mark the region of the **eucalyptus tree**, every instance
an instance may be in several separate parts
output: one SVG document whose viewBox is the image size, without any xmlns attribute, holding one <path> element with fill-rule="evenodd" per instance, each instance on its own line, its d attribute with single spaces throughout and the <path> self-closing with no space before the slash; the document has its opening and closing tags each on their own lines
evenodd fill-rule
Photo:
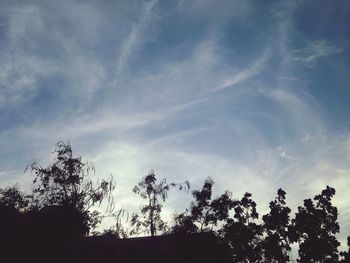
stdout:
<svg viewBox="0 0 350 263">
<path fill-rule="evenodd" d="M 164 232 L 167 228 L 167 224 L 161 218 L 161 213 L 163 205 L 167 198 L 169 192 L 171 188 L 177 188 L 180 190 L 184 190 L 188 191 L 190 187 L 188 180 L 183 183 L 168 183 L 165 178 L 158 182 L 155 174 L 152 169 L 147 175 L 143 177 L 141 181 L 133 188 L 133 192 L 141 196 L 142 198 L 147 200 L 147 204 L 142 206 L 140 213 L 134 213 L 131 218 L 131 224 L 133 228 L 130 234 L 132 235 L 137 234 L 144 233 L 148 233 L 152 236 L 157 235 L 157 232 Z"/>
<path fill-rule="evenodd" d="M 180 230 L 182 227 L 182 231 L 189 232 L 193 232 L 214 231 L 219 222 L 226 220 L 229 216 L 229 212 L 233 206 L 233 202 L 231 199 L 231 193 L 227 191 L 219 197 L 212 199 L 212 190 L 214 182 L 209 176 L 205 181 L 203 186 L 201 190 L 195 190 L 191 192 L 195 200 L 191 204 L 189 209 L 185 213 L 179 214 L 175 216 L 176 226 L 175 224 L 175 229 Z"/>
<path fill-rule="evenodd" d="M 103 179 L 94 183 L 90 177 L 95 171 L 94 166 L 90 163 L 83 162 L 80 156 L 73 156 L 71 145 L 63 142 L 58 142 L 54 150 L 56 157 L 52 163 L 45 167 L 34 161 L 27 169 L 31 169 L 35 176 L 33 183 L 33 200 L 39 208 L 56 205 L 75 208 L 84 215 L 84 223 L 88 229 L 94 229 L 101 219 L 100 212 L 94 207 L 102 204 L 103 200 L 107 200 L 107 207 L 106 211 L 110 212 L 113 210 L 114 202 L 112 193 L 115 188 L 112 177 L 108 180 Z"/>
</svg>

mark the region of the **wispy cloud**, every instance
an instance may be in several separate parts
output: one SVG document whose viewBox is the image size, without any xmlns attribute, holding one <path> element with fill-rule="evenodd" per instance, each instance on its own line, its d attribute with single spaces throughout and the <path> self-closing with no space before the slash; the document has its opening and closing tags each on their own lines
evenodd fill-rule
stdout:
<svg viewBox="0 0 350 263">
<path fill-rule="evenodd" d="M 0 112 L 0 164 L 4 171 L 0 175 L 3 185 L 14 178 L 29 186 L 30 177 L 22 175 L 25 165 L 32 160 L 49 163 L 52 146 L 59 140 L 70 141 L 76 153 L 96 164 L 98 177 L 113 173 L 117 180 L 116 200 L 129 209 L 138 209 L 139 200 L 132 195 L 131 188 L 152 167 L 159 176 L 172 181 L 190 180 L 194 189 L 200 187 L 206 176 L 211 176 L 216 181 L 215 190 L 217 194 L 230 189 L 238 199 L 245 191 L 252 191 L 259 206 L 259 212 L 265 212 L 278 187 L 284 187 L 288 194 L 288 204 L 294 207 L 302 204 L 302 199 L 315 195 L 328 183 L 337 188 L 336 201 L 342 211 L 349 210 L 346 186 L 348 186 L 350 149 L 348 127 L 340 122 L 329 123 L 337 118 L 331 110 L 344 107 L 344 117 L 349 110 L 342 104 L 337 104 L 337 98 L 347 102 L 348 90 L 332 89 L 334 100 L 327 105 L 324 93 L 332 87 L 313 88 L 314 83 L 335 83 L 346 79 L 348 70 L 347 62 L 336 64 L 337 77 L 319 72 L 318 61 L 342 53 L 343 58 L 347 57 L 346 41 L 330 38 L 319 29 L 320 39 L 300 48 L 307 40 L 296 23 L 299 2 L 261 5 L 248 1 L 224 1 L 219 5 L 214 1 L 124 1 L 109 1 L 97 6 L 95 2 L 76 2 L 63 0 L 54 4 L 35 4 L 27 5 L 5 4 L 6 12 L 1 10 L 0 45 Z M 170 194 L 168 211 L 184 209 L 192 198 Z M 341 212 L 340 219 L 343 226 L 348 227 L 349 215 Z M 314 75 L 304 74 L 302 64 L 313 67 Z M 139 64 L 133 68 L 136 59 Z"/>
<path fill-rule="evenodd" d="M 94 34 L 99 30 L 99 13 L 88 6 L 76 6 L 72 4 L 69 9 L 62 0 L 62 3 L 53 6 L 29 5 L 11 5 L 5 8 L 6 12 L 1 13 L 4 23 L 4 31 L 1 39 L 2 47 L 0 58 L 2 62 L 0 66 L 0 85 L 2 89 L 0 96 L 0 107 L 21 107 L 21 103 L 26 104 L 44 94 L 48 97 L 52 94 L 65 94 L 72 100 L 82 96 L 88 104 L 94 93 L 102 87 L 105 79 L 105 68 L 90 52 L 86 52 L 80 43 L 96 43 Z M 79 16 L 75 17 L 74 26 L 70 27 L 62 27 L 62 23 L 73 23 L 68 13 L 79 8 Z M 59 88 L 55 89 L 60 81 L 65 82 Z M 74 105 L 79 108 L 83 103 Z M 68 8 L 70 12 L 61 12 Z M 70 31 L 74 31 L 71 37 Z"/>
<path fill-rule="evenodd" d="M 125 68 L 127 64 L 131 58 L 135 53 L 138 46 L 146 40 L 142 39 L 145 37 L 145 32 L 154 17 L 152 10 L 156 4 L 157 4 L 158 0 L 153 0 L 149 2 L 145 2 L 143 11 L 138 22 L 132 26 L 131 31 L 122 44 L 119 52 L 119 56 L 117 60 L 116 73 L 116 80 L 118 79 Z"/>
<path fill-rule="evenodd" d="M 323 57 L 334 55 L 341 53 L 344 51 L 342 47 L 337 45 L 332 45 L 329 41 L 323 40 L 320 40 L 312 42 L 306 47 L 301 49 L 298 49 L 294 50 L 293 55 L 293 60 L 302 62 L 311 67 L 315 66 L 317 62 L 317 60 Z"/>
<path fill-rule="evenodd" d="M 38 58 L 19 54 L 11 57 L 6 54 L 1 54 L 2 63 L 0 66 L 0 86 L 2 90 L 0 97 L 0 108 L 7 106 L 15 106 L 21 103 L 25 100 L 29 100 L 32 96 L 38 90 L 38 86 L 41 79 L 57 71 L 57 67 L 48 61 L 38 59 Z"/>
<path fill-rule="evenodd" d="M 266 50 L 261 57 L 260 57 L 255 61 L 253 65 L 234 74 L 230 77 L 224 80 L 224 81 L 212 90 L 217 91 L 232 87 L 243 82 L 248 80 L 258 75 L 263 70 L 266 63 L 270 55 L 270 51 Z"/>
</svg>

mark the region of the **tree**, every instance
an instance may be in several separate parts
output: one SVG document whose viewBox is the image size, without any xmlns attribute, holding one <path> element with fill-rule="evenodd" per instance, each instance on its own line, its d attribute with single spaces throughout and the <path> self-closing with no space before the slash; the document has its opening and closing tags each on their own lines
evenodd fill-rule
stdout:
<svg viewBox="0 0 350 263">
<path fill-rule="evenodd" d="M 0 204 L 1 204 L 8 207 L 13 207 L 19 211 L 19 212 L 23 212 L 29 208 L 32 204 L 32 198 L 34 198 L 30 195 L 25 195 L 20 189 L 18 184 L 16 184 L 12 186 L 7 186 L 6 188 L 2 189 L 0 189 Z"/>
<path fill-rule="evenodd" d="M 202 191 L 197 190 L 193 191 L 192 194 L 195 199 L 195 200 L 191 205 L 191 216 L 193 221 L 198 223 L 199 225 L 199 231 L 203 231 L 205 227 L 206 227 L 213 222 L 214 218 L 211 212 L 211 208 L 210 203 L 212 196 L 212 188 L 214 183 L 212 179 L 211 178 L 207 178 L 201 190 Z"/>
<path fill-rule="evenodd" d="M 288 206 L 287 208 L 285 200 L 286 192 L 278 188 L 276 200 L 270 202 L 270 213 L 263 216 L 263 220 L 264 224 L 263 227 L 266 236 L 264 241 L 262 243 L 264 254 L 264 259 L 268 262 L 289 262 L 289 258 L 288 253 L 291 249 L 290 245 L 289 232 L 288 232 L 290 221 L 290 214 L 291 210 Z"/>
<path fill-rule="evenodd" d="M 256 210 L 256 204 L 251 198 L 251 193 L 246 192 L 241 200 L 234 202 L 234 218 L 229 218 L 226 220 L 227 222 L 219 232 L 224 240 L 231 249 L 231 254 L 233 262 L 254 262 L 258 261 L 262 259 L 262 253 L 260 243 L 260 236 L 262 235 L 261 226 L 255 223 L 255 220 L 258 219 L 258 214 Z"/>
<path fill-rule="evenodd" d="M 172 233 L 179 234 L 194 234 L 199 232 L 199 228 L 198 227 L 193 220 L 192 216 L 188 214 L 187 215 L 188 211 L 186 208 L 186 212 L 174 215 L 174 219 L 175 223 L 172 227 L 171 230 Z"/>
<path fill-rule="evenodd" d="M 196 190 L 192 191 L 192 194 L 195 199 L 191 204 L 190 210 L 175 216 L 175 226 L 173 227 L 173 231 L 178 232 L 182 232 L 193 233 L 207 231 L 213 231 L 219 222 L 226 220 L 228 218 L 230 209 L 232 209 L 234 203 L 231 199 L 231 193 L 227 191 L 220 196 L 212 200 L 212 189 L 214 182 L 211 178 L 207 178 L 201 190 Z"/>
<path fill-rule="evenodd" d="M 178 187 L 179 190 L 185 189 L 187 192 L 190 187 L 189 182 L 187 181 L 183 183 L 167 183 L 166 179 L 162 179 L 158 184 L 154 171 L 152 169 L 149 174 L 142 178 L 138 185 L 133 188 L 133 192 L 141 196 L 142 198 L 147 200 L 148 204 L 141 207 L 141 214 L 133 214 L 131 220 L 131 225 L 134 226 L 134 230 L 131 231 L 131 234 L 135 234 L 140 233 L 141 228 L 145 232 L 149 232 L 151 236 L 155 236 L 159 230 L 165 232 L 166 228 L 166 224 L 161 218 L 162 203 L 164 203 L 167 198 L 169 190 L 174 187 Z"/>
<path fill-rule="evenodd" d="M 97 210 L 90 211 L 96 205 L 101 205 L 103 200 L 108 199 L 107 210 L 112 211 L 114 203 L 113 202 L 112 192 L 115 187 L 111 177 L 109 181 L 103 180 L 94 184 L 88 176 L 95 170 L 92 164 L 82 162 L 81 157 L 74 157 L 70 144 L 60 142 L 56 144 L 54 152 L 57 156 L 52 164 L 47 167 L 43 167 L 39 164 L 35 162 L 30 165 L 31 169 L 35 176 L 33 183 L 33 199 L 39 208 L 56 205 L 77 208 L 84 216 L 84 223 L 88 229 L 94 229 L 101 219 L 100 214 Z"/>
<path fill-rule="evenodd" d="M 310 199 L 304 200 L 304 207 L 298 207 L 298 212 L 292 222 L 293 223 L 294 239 L 299 242 L 299 262 L 338 262 L 338 251 L 337 247 L 340 245 L 335 236 L 339 231 L 339 225 L 337 221 L 338 213 L 337 208 L 331 204 L 331 200 L 335 193 L 335 189 L 328 186 L 320 194 L 315 196 L 314 199 L 315 203 Z"/>
<path fill-rule="evenodd" d="M 23 223 L 22 217 L 29 209 L 31 205 L 31 200 L 30 196 L 26 196 L 20 189 L 17 184 L 12 186 L 8 186 L 4 189 L 0 189 L 0 240 L 1 260 L 8 262 L 17 262 L 20 257 L 15 253 L 22 248 L 23 233 L 26 227 Z"/>
</svg>

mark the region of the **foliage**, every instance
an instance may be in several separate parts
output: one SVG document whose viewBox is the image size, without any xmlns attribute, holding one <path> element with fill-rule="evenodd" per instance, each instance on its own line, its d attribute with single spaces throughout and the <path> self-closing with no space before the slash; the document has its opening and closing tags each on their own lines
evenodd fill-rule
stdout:
<svg viewBox="0 0 350 263">
<path fill-rule="evenodd" d="M 215 219 L 212 212 L 212 207 L 211 209 L 210 203 L 212 196 L 212 188 L 214 183 L 211 178 L 207 178 L 201 190 L 202 191 L 197 190 L 193 190 L 192 194 L 195 199 L 194 203 L 192 202 L 190 211 L 191 213 L 191 217 L 193 221 L 198 223 L 200 227 L 199 228 L 201 232 L 202 230 L 210 224 L 213 224 Z"/>
<path fill-rule="evenodd" d="M 74 157 L 70 144 L 60 142 L 56 144 L 54 152 L 57 156 L 53 163 L 47 167 L 42 167 L 40 164 L 33 162 L 30 167 L 35 176 L 33 183 L 33 193 L 34 199 L 39 208 L 52 205 L 56 205 L 67 206 L 76 208 L 84 214 L 85 218 L 85 224 L 92 229 L 101 221 L 100 214 L 97 210 L 90 211 L 95 205 L 100 205 L 104 199 L 108 198 L 107 210 L 111 211 L 114 205 L 113 198 L 111 194 L 115 187 L 112 178 L 109 180 L 103 180 L 95 184 L 89 179 L 89 175 L 94 172 L 94 168 L 92 164 L 82 162 L 81 157 Z"/>
<path fill-rule="evenodd" d="M 12 207 L 13 207 L 19 211 L 22 212 L 26 211 L 32 204 L 33 206 L 32 200 L 32 196 L 28 195 L 26 195 L 22 192 L 17 184 L 16 184 L 12 186 L 7 186 L 6 188 L 2 189 L 0 189 L 0 203 L 5 206 Z"/>
<path fill-rule="evenodd" d="M 176 187 L 180 190 L 188 190 L 190 186 L 188 181 L 180 184 L 176 183 L 167 183 L 166 179 L 161 180 L 158 184 L 154 171 L 150 171 L 150 173 L 144 177 L 142 179 L 138 184 L 138 185 L 133 188 L 133 192 L 139 195 L 144 199 L 146 199 L 148 203 L 141 207 L 141 214 L 133 214 L 131 220 L 131 224 L 134 228 L 131 232 L 131 234 L 138 234 L 142 232 L 149 232 L 151 236 L 155 236 L 159 232 L 164 232 L 167 227 L 166 223 L 162 220 L 160 215 L 162 207 L 162 203 L 164 203 L 168 196 L 169 189 Z"/>
<path fill-rule="evenodd" d="M 111 194 L 114 189 L 112 178 L 93 183 L 90 177 L 94 170 L 93 164 L 82 162 L 81 157 L 75 157 L 69 144 L 58 142 L 54 151 L 56 157 L 50 165 L 44 167 L 37 163 L 32 163 L 29 167 L 35 176 L 33 183 L 33 192 L 28 195 L 21 191 L 18 185 L 8 186 L 0 190 L 0 244 L 9 255 L 13 254 L 18 244 L 35 259 L 35 247 L 39 244 L 48 255 L 53 253 L 56 248 L 64 249 L 69 240 L 75 240 L 95 228 L 104 216 L 113 217 L 116 221 L 115 226 L 101 232 L 92 231 L 105 239 L 124 238 L 134 234 L 147 233 L 153 236 L 162 233 L 167 233 L 167 223 L 161 217 L 161 211 L 171 189 L 189 190 L 189 183 L 168 183 L 165 179 L 158 181 L 153 171 L 147 174 L 132 190 L 147 201 L 138 214 L 133 214 L 130 221 L 133 228 L 130 232 L 124 226 L 121 219 L 128 213 L 124 209 L 114 212 L 114 201 Z M 228 191 L 213 199 L 213 189 L 214 181 L 207 177 L 201 189 L 192 191 L 193 200 L 186 212 L 175 215 L 175 223 L 170 233 L 183 233 L 179 238 L 210 231 L 218 238 L 223 246 L 222 254 L 229 255 L 232 262 L 289 262 L 292 243 L 299 243 L 299 262 L 338 262 L 345 263 L 350 262 L 350 237 L 348 237 L 348 251 L 338 252 L 339 243 L 335 235 L 339 233 L 338 210 L 331 202 L 336 190 L 329 186 L 313 198 L 304 200 L 304 204 L 298 208 L 294 218 L 290 218 L 291 209 L 286 205 L 286 191 L 278 189 L 277 196 L 269 205 L 270 211 L 263 216 L 260 222 L 256 203 L 248 192 L 239 200 L 233 199 Z M 103 216 L 96 208 L 107 199 L 107 208 Z M 29 244 L 33 238 L 38 243 Z"/>
<path fill-rule="evenodd" d="M 264 259 L 270 262 L 289 262 L 289 256 L 288 254 L 291 249 L 288 229 L 290 228 L 290 208 L 286 206 L 285 198 L 286 200 L 286 193 L 283 189 L 278 189 L 277 196 L 275 200 L 270 202 L 270 210 L 269 214 L 264 215 L 263 218 L 264 225 L 263 226 L 266 236 L 262 244 L 264 255 Z"/>
<path fill-rule="evenodd" d="M 231 254 L 233 262 L 255 262 L 262 259 L 262 253 L 260 244 L 260 240 L 262 233 L 262 227 L 254 221 L 259 218 L 256 209 L 256 203 L 251 198 L 251 193 L 246 192 L 241 200 L 234 202 L 234 218 L 229 218 L 227 222 L 219 232 L 225 241 L 231 249 Z"/>
<path fill-rule="evenodd" d="M 231 192 L 226 192 L 220 196 L 212 200 L 212 189 L 214 182 L 211 178 L 207 178 L 201 190 L 195 190 L 191 192 L 195 200 L 191 204 L 190 210 L 175 216 L 175 225 L 173 228 L 173 232 L 182 232 L 193 233 L 207 231 L 213 231 L 219 222 L 226 220 L 229 216 L 229 212 L 232 208 L 234 203 L 231 199 Z"/>
<path fill-rule="evenodd" d="M 304 200 L 304 207 L 298 207 L 298 211 L 293 222 L 294 240 L 299 241 L 299 254 L 300 258 L 299 262 L 338 262 L 338 251 L 337 247 L 341 244 L 337 240 L 335 235 L 339 232 L 339 225 L 337 221 L 338 213 L 337 208 L 332 205 L 331 200 L 335 193 L 335 189 L 328 186 L 322 192 L 321 194 L 315 196 L 314 199 L 315 203 L 310 199 Z"/>
<path fill-rule="evenodd" d="M 173 233 L 180 234 L 178 233 L 185 234 L 195 234 L 199 232 L 199 228 L 198 227 L 194 222 L 191 216 L 187 214 L 188 210 L 187 209 L 185 213 L 176 214 L 174 217 L 175 223 L 173 227 L 172 225 L 171 232 Z"/>
<path fill-rule="evenodd" d="M 94 236 L 104 236 L 112 238 L 128 238 L 129 236 L 129 230 L 125 227 L 124 223 L 128 223 L 128 217 L 129 215 L 126 209 L 122 208 L 123 209 L 120 209 L 115 212 L 105 216 L 111 218 L 115 220 L 115 224 L 110 227 L 110 228 L 102 230 L 102 232 L 95 230 L 91 233 Z"/>
</svg>

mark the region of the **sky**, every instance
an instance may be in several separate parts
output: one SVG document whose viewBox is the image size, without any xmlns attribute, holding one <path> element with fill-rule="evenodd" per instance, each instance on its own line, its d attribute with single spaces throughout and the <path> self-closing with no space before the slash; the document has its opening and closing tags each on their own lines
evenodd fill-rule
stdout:
<svg viewBox="0 0 350 263">
<path fill-rule="evenodd" d="M 215 181 L 214 196 L 230 189 L 235 198 L 240 198 L 245 191 L 252 192 L 261 215 L 268 210 L 268 204 L 275 196 L 278 188 L 282 187 L 287 193 L 287 204 L 294 208 L 302 204 L 305 198 L 313 197 L 329 184 L 337 190 L 334 202 L 338 207 L 342 241 L 350 232 L 350 87 L 350 52 L 349 1 L 272 1 L 224 0 L 76 1 L 0 1 L 0 187 L 19 181 L 24 189 L 29 189 L 33 177 L 24 171 L 25 167 L 35 160 L 46 166 L 52 161 L 54 145 L 59 141 L 70 142 L 74 152 L 85 160 L 94 162 L 96 169 L 95 179 L 114 176 L 116 183 L 115 201 L 118 206 L 133 211 L 137 210 L 141 201 L 130 189 L 153 168 L 158 178 L 165 178 L 170 182 L 190 181 L 192 189 L 199 189 L 208 175 Z M 170 214 L 183 211 L 191 201 L 191 194 L 171 192 L 163 212 Z"/>
</svg>

